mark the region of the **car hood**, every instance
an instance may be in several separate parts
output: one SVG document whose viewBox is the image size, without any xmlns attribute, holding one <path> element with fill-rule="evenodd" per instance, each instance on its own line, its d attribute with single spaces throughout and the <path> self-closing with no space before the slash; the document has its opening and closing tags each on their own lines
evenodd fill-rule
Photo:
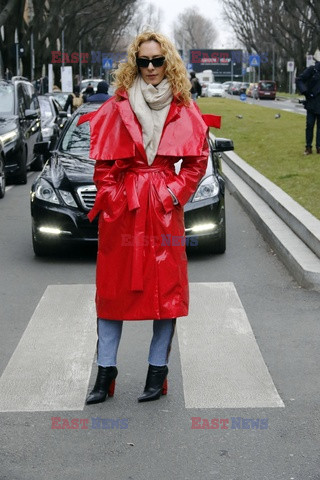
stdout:
<svg viewBox="0 0 320 480">
<path fill-rule="evenodd" d="M 66 188 L 68 191 L 71 183 L 76 186 L 86 184 L 93 184 L 94 162 L 86 157 L 77 156 L 65 154 L 54 154 L 47 163 L 42 173 L 42 177 L 48 180 L 57 188 Z"/>
<path fill-rule="evenodd" d="M 6 115 L 0 114 L 0 135 L 4 134 L 13 130 L 18 127 L 19 127 L 19 123 L 18 116 L 14 115 Z"/>
</svg>

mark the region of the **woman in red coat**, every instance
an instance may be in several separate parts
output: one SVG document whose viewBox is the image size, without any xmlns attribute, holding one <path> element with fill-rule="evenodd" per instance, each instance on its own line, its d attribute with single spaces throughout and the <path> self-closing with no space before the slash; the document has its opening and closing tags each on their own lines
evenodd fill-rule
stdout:
<svg viewBox="0 0 320 480">
<path fill-rule="evenodd" d="M 123 320 L 153 320 L 153 337 L 150 345 L 148 374 L 144 391 L 139 401 L 157 400 L 167 389 L 168 359 L 175 327 L 176 317 L 187 316 L 189 299 L 186 252 L 185 247 L 183 206 L 194 192 L 200 179 L 205 174 L 208 156 L 207 127 L 196 105 L 190 99 L 190 84 L 184 64 L 172 43 L 164 35 L 153 32 L 144 32 L 136 37 L 129 47 L 127 62 L 120 65 L 116 73 L 116 95 L 101 106 L 99 110 L 82 116 L 80 123 L 89 120 L 91 136 L 90 157 L 96 160 L 94 178 L 97 189 L 96 203 L 88 216 L 91 220 L 99 213 L 99 237 L 96 285 L 96 302 L 98 322 L 98 374 L 95 386 L 87 398 L 87 404 L 98 403 L 113 395 L 117 373 L 116 357 L 122 329 Z M 183 158 L 180 174 L 175 173 L 174 164 Z"/>
</svg>

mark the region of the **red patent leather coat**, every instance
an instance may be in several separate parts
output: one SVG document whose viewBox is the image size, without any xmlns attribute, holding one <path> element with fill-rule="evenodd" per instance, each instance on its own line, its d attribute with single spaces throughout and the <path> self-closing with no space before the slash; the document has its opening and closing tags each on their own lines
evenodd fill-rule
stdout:
<svg viewBox="0 0 320 480">
<path fill-rule="evenodd" d="M 164 127 L 157 154 L 152 165 L 149 167 L 143 144 L 141 127 L 130 105 L 127 94 L 123 92 L 119 101 L 112 97 L 96 111 L 82 116 L 79 123 L 89 120 L 91 136 L 90 157 L 96 160 L 94 178 L 97 189 L 97 197 L 93 208 L 88 214 L 90 221 L 99 213 L 99 236 L 96 279 L 96 305 L 98 318 L 126 320 L 168 319 L 187 315 L 189 299 L 187 265 L 184 241 L 184 218 L 183 207 L 195 190 L 199 181 L 205 172 L 208 158 L 207 126 L 193 101 L 190 107 L 180 105 L 173 99 Z M 180 174 L 175 174 L 174 163 L 183 158 Z M 180 204 L 175 205 L 167 186 L 174 193 Z"/>
</svg>

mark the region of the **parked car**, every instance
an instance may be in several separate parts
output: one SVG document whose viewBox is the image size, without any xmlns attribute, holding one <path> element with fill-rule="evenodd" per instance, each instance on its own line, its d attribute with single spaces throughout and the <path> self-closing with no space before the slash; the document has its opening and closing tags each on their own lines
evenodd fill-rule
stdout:
<svg viewBox="0 0 320 480">
<path fill-rule="evenodd" d="M 274 100 L 276 97 L 276 82 L 268 80 L 263 80 L 258 82 L 257 90 L 257 94 L 259 99 L 270 99 Z"/>
<path fill-rule="evenodd" d="M 104 80 L 100 78 L 91 78 L 87 79 L 83 79 L 81 82 L 80 87 L 80 92 L 83 94 L 90 83 L 96 93 L 97 86 L 97 84 Z"/>
<path fill-rule="evenodd" d="M 5 193 L 6 185 L 5 163 L 3 148 L 3 146 L 1 142 L 0 143 L 0 199 L 4 197 Z"/>
<path fill-rule="evenodd" d="M 240 90 L 241 82 L 232 82 L 229 86 L 227 92 L 232 95 L 240 95 Z"/>
<path fill-rule="evenodd" d="M 34 145 L 41 140 L 41 124 L 39 103 L 35 91 L 34 87 L 25 77 L 13 77 L 11 81 L 0 80 L 0 140 L 3 145 L 3 150 L 6 179 L 10 178 L 17 183 L 27 184 L 27 168 L 32 165 L 34 169 L 40 168 L 38 155 L 34 155 Z"/>
<path fill-rule="evenodd" d="M 257 95 L 257 88 L 258 84 L 256 83 L 250 83 L 246 91 L 246 95 L 249 97 L 254 98 L 258 98 Z"/>
<path fill-rule="evenodd" d="M 240 94 L 245 93 L 246 93 L 246 91 L 250 84 L 248 83 L 250 82 L 242 82 L 240 86 Z"/>
<path fill-rule="evenodd" d="M 225 81 L 227 82 L 223 82 L 222 85 L 225 91 L 227 92 L 229 88 L 229 86 L 234 82 L 230 81 Z"/>
<path fill-rule="evenodd" d="M 210 83 L 207 88 L 207 91 L 206 96 L 209 97 L 225 97 L 226 95 L 226 93 L 221 83 Z"/>
<path fill-rule="evenodd" d="M 49 142 L 49 150 L 53 149 L 56 143 L 64 124 L 67 119 L 67 112 L 64 111 L 59 103 L 55 99 L 51 94 L 44 95 L 38 96 L 40 106 L 41 116 L 41 128 L 43 141 Z"/>
<path fill-rule="evenodd" d="M 96 193 L 96 188 L 93 182 L 94 162 L 89 158 L 90 135 L 88 122 L 77 126 L 79 115 L 95 110 L 100 106 L 95 103 L 87 103 L 76 111 L 66 125 L 58 141 L 56 149 L 52 154 L 41 173 L 32 185 L 31 192 L 32 238 L 34 253 L 39 256 L 53 253 L 55 247 L 81 242 L 97 242 L 97 218 L 91 224 L 86 216 L 94 204 Z M 216 139 L 215 142 L 210 141 L 210 155 L 207 170 L 196 191 L 184 207 L 185 217 L 185 229 L 187 244 L 193 245 L 217 253 L 224 253 L 226 246 L 224 191 L 224 181 L 221 174 L 219 152 L 234 149 L 231 140 L 221 139 Z M 176 163 L 177 173 L 182 161 Z"/>
</svg>

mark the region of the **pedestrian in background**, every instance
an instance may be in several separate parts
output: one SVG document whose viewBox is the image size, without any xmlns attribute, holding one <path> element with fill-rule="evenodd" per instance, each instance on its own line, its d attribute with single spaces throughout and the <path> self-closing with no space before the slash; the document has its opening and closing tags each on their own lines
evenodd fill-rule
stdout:
<svg viewBox="0 0 320 480">
<path fill-rule="evenodd" d="M 196 76 L 195 72 L 191 72 L 190 75 L 191 87 L 191 91 L 190 89 L 192 99 L 195 100 L 199 97 L 201 96 L 202 87 L 197 77 Z"/>
<path fill-rule="evenodd" d="M 64 106 L 64 111 L 68 111 L 69 106 L 71 110 L 71 113 L 75 112 L 84 102 L 83 96 L 80 92 L 80 88 L 77 84 L 73 89 L 73 93 L 69 95 L 68 96 L 66 102 Z"/>
<path fill-rule="evenodd" d="M 312 147 L 315 123 L 316 125 L 316 150 L 319 155 L 320 153 L 320 51 L 318 48 L 314 54 L 315 66 L 310 66 L 303 71 L 303 73 L 296 78 L 296 85 L 301 94 L 305 95 L 306 99 L 304 104 L 307 111 L 306 122 L 306 146 L 304 154 L 308 155 L 312 154 Z"/>
<path fill-rule="evenodd" d="M 97 86 L 97 93 L 90 96 L 86 99 L 86 102 L 103 102 L 107 100 L 112 97 L 108 94 L 109 87 L 108 83 L 104 81 L 100 81 Z"/>
<path fill-rule="evenodd" d="M 116 91 L 114 96 L 97 111 L 83 115 L 78 124 L 89 120 L 91 133 L 90 156 L 95 162 L 94 180 L 97 187 L 96 201 L 88 216 L 91 221 L 99 214 L 99 236 L 96 283 L 96 294 L 98 345 L 97 350 L 98 375 L 93 389 L 87 398 L 87 404 L 98 403 L 113 395 L 117 370 L 117 352 L 124 320 L 153 320 L 153 334 L 149 351 L 149 364 L 144 391 L 139 398 L 140 402 L 155 400 L 167 392 L 168 360 L 177 317 L 187 316 L 189 303 L 187 264 L 184 237 L 184 216 L 183 207 L 195 190 L 206 169 L 208 157 L 208 129 L 197 106 L 190 98 L 190 82 L 179 54 L 169 39 L 157 32 L 145 32 L 138 35 L 129 46 L 127 63 L 121 63 L 116 73 Z M 183 158 L 180 174 L 175 173 L 174 164 Z"/>
<path fill-rule="evenodd" d="M 89 83 L 83 93 L 85 103 L 87 100 L 88 102 L 88 98 L 94 94 L 94 89 L 91 83 Z"/>
</svg>

